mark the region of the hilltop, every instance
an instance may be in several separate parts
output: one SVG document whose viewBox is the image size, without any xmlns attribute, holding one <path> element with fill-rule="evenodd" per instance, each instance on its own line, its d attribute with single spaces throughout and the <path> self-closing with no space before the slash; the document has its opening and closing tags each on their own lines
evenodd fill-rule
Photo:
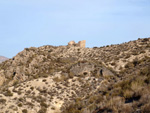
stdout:
<svg viewBox="0 0 150 113">
<path fill-rule="evenodd" d="M 140 39 L 121 44 L 114 45 L 110 45 L 102 47 L 85 48 L 85 41 L 82 41 L 76 44 L 75 42 L 71 42 L 66 46 L 52 46 L 48 45 L 36 48 L 34 47 L 26 48 L 21 52 L 14 57 L 0 64 L 0 106 L 1 112 L 12 112 L 17 111 L 20 113 L 62 113 L 85 113 L 120 112 L 149 112 L 150 102 L 149 94 L 150 80 L 150 38 L 143 38 L 145 39 Z"/>
<path fill-rule="evenodd" d="M 0 56 L 0 63 L 4 62 L 5 61 L 9 59 L 3 56 Z"/>
</svg>

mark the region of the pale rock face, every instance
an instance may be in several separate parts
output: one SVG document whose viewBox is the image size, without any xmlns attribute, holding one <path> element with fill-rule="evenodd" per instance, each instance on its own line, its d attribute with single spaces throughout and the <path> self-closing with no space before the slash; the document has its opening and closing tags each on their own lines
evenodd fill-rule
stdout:
<svg viewBox="0 0 150 113">
<path fill-rule="evenodd" d="M 74 45 L 75 45 L 75 41 L 71 41 L 67 44 L 71 46 Z"/>
<path fill-rule="evenodd" d="M 68 44 L 68 46 L 74 46 L 78 47 L 85 48 L 86 42 L 86 40 L 82 40 L 84 41 L 80 41 L 77 43 L 74 42 L 76 41 L 70 41 Z"/>
<path fill-rule="evenodd" d="M 86 40 L 82 40 L 84 41 L 79 41 L 78 44 L 79 47 L 85 48 L 86 42 Z"/>
</svg>

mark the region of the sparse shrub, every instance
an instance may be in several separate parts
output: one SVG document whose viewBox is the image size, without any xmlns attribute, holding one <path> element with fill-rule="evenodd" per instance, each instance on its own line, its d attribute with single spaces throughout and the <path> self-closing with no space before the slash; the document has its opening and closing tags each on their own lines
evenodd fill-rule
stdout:
<svg viewBox="0 0 150 113">
<path fill-rule="evenodd" d="M 133 110 L 132 106 L 128 105 L 123 105 L 122 110 L 124 113 L 133 113 L 133 112 L 134 108 Z"/>
<path fill-rule="evenodd" d="M 23 102 L 24 99 L 20 97 L 18 100 L 21 102 Z"/>
<path fill-rule="evenodd" d="M 46 113 L 47 109 L 48 108 L 42 107 L 41 108 L 38 112 L 39 113 Z"/>
<path fill-rule="evenodd" d="M 133 62 L 134 67 L 138 65 L 139 63 L 140 62 L 136 59 L 134 59 Z"/>
<path fill-rule="evenodd" d="M 149 71 L 150 67 L 145 67 L 140 71 L 140 75 L 150 75 L 150 69 Z"/>
<path fill-rule="evenodd" d="M 43 77 L 46 78 L 48 77 L 48 74 L 43 74 Z"/>
<path fill-rule="evenodd" d="M 9 90 L 5 90 L 7 91 L 3 94 L 6 96 L 13 96 L 13 93 Z"/>
<path fill-rule="evenodd" d="M 97 96 L 91 96 L 89 99 L 89 103 L 91 104 L 95 102 L 97 100 Z"/>
<path fill-rule="evenodd" d="M 33 77 L 34 79 L 38 79 L 39 77 L 39 75 L 34 75 Z"/>
<path fill-rule="evenodd" d="M 96 108 L 96 105 L 93 103 L 94 104 L 90 104 L 88 107 L 88 109 L 91 111 L 89 112 L 93 112 Z"/>
<path fill-rule="evenodd" d="M 23 113 L 28 113 L 27 109 L 23 109 L 22 112 Z"/>
<path fill-rule="evenodd" d="M 22 103 L 19 103 L 18 106 L 21 107 L 22 107 Z"/>
<path fill-rule="evenodd" d="M 99 104 L 102 100 L 103 102 L 103 98 L 102 95 L 98 95 L 95 101 L 96 104 Z"/>
<path fill-rule="evenodd" d="M 145 53 L 145 51 L 143 50 L 139 52 L 141 53 L 139 54 Z"/>
<path fill-rule="evenodd" d="M 74 77 L 74 73 L 72 72 L 69 73 L 69 78 L 73 78 Z"/>
<path fill-rule="evenodd" d="M 115 61 L 120 59 L 118 58 L 120 57 L 115 57 L 114 59 Z"/>
<path fill-rule="evenodd" d="M 48 80 L 44 79 L 43 78 L 42 82 L 46 82 Z"/>
<path fill-rule="evenodd" d="M 117 64 L 114 62 L 112 62 L 111 65 L 114 66 Z"/>
<path fill-rule="evenodd" d="M 25 104 L 29 106 L 29 107 L 33 108 L 34 104 L 30 102 L 28 102 Z"/>
<path fill-rule="evenodd" d="M 31 90 L 34 90 L 34 87 L 30 87 Z"/>
<path fill-rule="evenodd" d="M 150 76 L 148 76 L 145 80 L 144 82 L 148 84 L 150 84 Z"/>
<path fill-rule="evenodd" d="M 59 77 L 56 77 L 52 79 L 56 82 L 60 82 L 61 81 Z"/>
<path fill-rule="evenodd" d="M 135 65 L 131 62 L 130 62 L 126 64 L 125 67 L 126 68 L 133 68 L 134 66 Z"/>
<path fill-rule="evenodd" d="M 12 91 L 14 92 L 18 92 L 17 91 L 14 87 Z"/>
<path fill-rule="evenodd" d="M 6 103 L 6 99 L 0 99 L 0 104 L 5 104 Z"/>
<path fill-rule="evenodd" d="M 28 90 L 26 93 L 28 96 L 31 92 L 31 90 Z"/>
<path fill-rule="evenodd" d="M 50 108 L 53 110 L 55 110 L 55 107 Z"/>
<path fill-rule="evenodd" d="M 125 56 L 125 60 L 126 59 L 130 58 L 130 54 L 128 54 Z"/>
<path fill-rule="evenodd" d="M 48 106 L 45 102 L 41 102 L 40 105 L 43 107 L 47 108 Z"/>
<path fill-rule="evenodd" d="M 19 82 L 18 81 L 14 81 L 13 84 L 13 86 L 16 86 Z"/>
<path fill-rule="evenodd" d="M 142 113 L 150 113 L 150 104 L 147 104 L 143 106 L 142 109 Z"/>
<path fill-rule="evenodd" d="M 18 95 L 21 95 L 23 93 L 19 90 L 17 91 Z"/>
<path fill-rule="evenodd" d="M 138 51 L 132 51 L 132 55 L 138 55 Z"/>
<path fill-rule="evenodd" d="M 112 98 L 113 97 L 122 95 L 122 91 L 121 87 L 120 87 L 113 89 L 113 91 L 111 93 Z"/>
<path fill-rule="evenodd" d="M 143 40 L 142 38 L 142 42 L 148 42 L 150 40 L 148 38 L 144 38 Z"/>
<path fill-rule="evenodd" d="M 133 96 L 134 92 L 130 90 L 127 90 L 123 91 L 123 96 L 126 98 L 131 98 Z"/>
<path fill-rule="evenodd" d="M 65 113 L 81 113 L 81 111 L 75 108 L 75 107 L 73 104 L 69 105 L 69 108 L 68 106 L 64 112 Z"/>
</svg>

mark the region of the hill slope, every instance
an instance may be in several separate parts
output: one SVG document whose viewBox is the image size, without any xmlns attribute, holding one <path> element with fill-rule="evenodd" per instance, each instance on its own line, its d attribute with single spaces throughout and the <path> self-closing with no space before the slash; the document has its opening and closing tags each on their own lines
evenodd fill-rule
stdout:
<svg viewBox="0 0 150 113">
<path fill-rule="evenodd" d="M 0 84 L 1 88 L 0 93 L 0 108 L 2 112 L 11 112 L 16 111 L 26 113 L 24 112 L 35 113 L 53 113 L 57 112 L 70 113 L 90 113 L 109 112 L 118 112 L 122 109 L 126 109 L 130 108 L 129 112 L 146 110 L 149 106 L 149 102 L 144 100 L 145 98 L 149 98 L 149 90 L 146 90 L 149 86 L 150 52 L 150 38 L 147 38 L 116 45 L 112 45 L 104 47 L 84 48 L 77 47 L 73 46 L 62 46 L 56 47 L 47 45 L 37 48 L 34 47 L 28 48 L 19 53 L 13 58 L 6 61 L 0 64 Z M 138 93 L 142 91 L 146 93 Z M 114 104 L 117 100 L 118 104 Z"/>
<path fill-rule="evenodd" d="M 4 62 L 5 61 L 9 59 L 3 56 L 0 56 L 0 63 Z"/>
</svg>

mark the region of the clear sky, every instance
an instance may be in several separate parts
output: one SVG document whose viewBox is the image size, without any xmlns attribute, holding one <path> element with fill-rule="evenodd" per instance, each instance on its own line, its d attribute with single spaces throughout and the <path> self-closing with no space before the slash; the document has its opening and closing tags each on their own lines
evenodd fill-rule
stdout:
<svg viewBox="0 0 150 113">
<path fill-rule="evenodd" d="M 99 46 L 121 43 L 126 42 L 131 40 L 135 40 L 139 38 L 150 37 L 150 0 L 0 0 L 0 55 L 2 55 L 10 58 L 14 56 L 25 48 L 28 47 L 37 47 L 45 45 L 67 45 L 68 42 L 72 40 L 78 41 L 81 40 L 87 40 L 87 47 Z"/>
</svg>

